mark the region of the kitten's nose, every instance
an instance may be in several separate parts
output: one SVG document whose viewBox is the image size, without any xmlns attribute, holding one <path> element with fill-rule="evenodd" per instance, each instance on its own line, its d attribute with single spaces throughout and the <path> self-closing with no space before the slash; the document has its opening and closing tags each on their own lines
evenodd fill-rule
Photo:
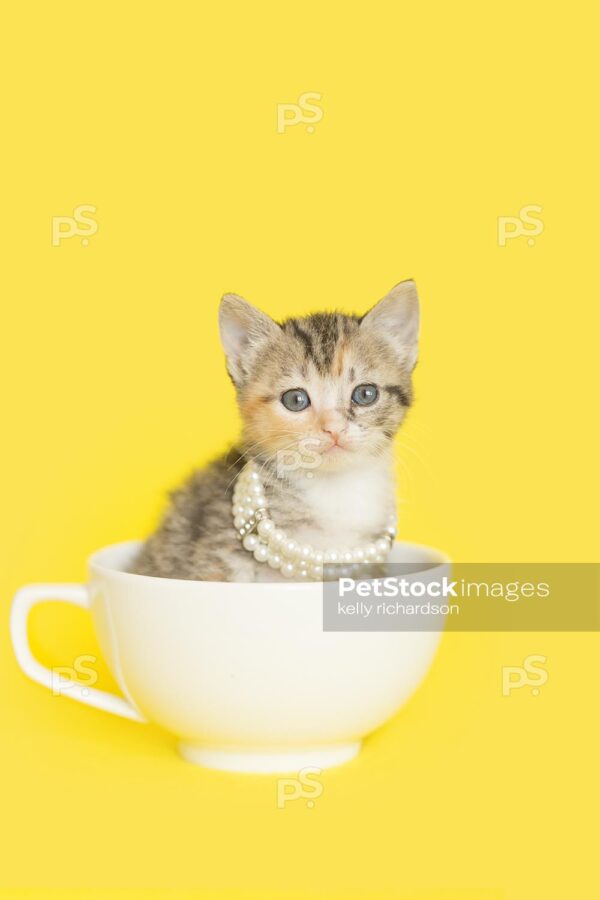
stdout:
<svg viewBox="0 0 600 900">
<path fill-rule="evenodd" d="M 333 440 L 335 444 L 338 444 L 340 437 L 346 432 L 346 423 L 340 421 L 336 418 L 326 418 L 321 421 L 321 425 L 322 431 L 326 434 Z"/>
</svg>

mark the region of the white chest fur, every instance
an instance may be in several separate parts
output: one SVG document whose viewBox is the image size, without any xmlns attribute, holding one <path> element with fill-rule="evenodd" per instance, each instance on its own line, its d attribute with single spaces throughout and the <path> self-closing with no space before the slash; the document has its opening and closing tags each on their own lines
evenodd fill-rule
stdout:
<svg viewBox="0 0 600 900">
<path fill-rule="evenodd" d="M 395 527 L 393 480 L 389 461 L 381 460 L 362 471 L 359 467 L 344 471 L 320 471 L 317 477 L 297 480 L 292 488 L 287 481 L 272 485 L 268 502 L 259 472 L 252 463 L 238 476 L 233 495 L 233 523 L 250 558 L 239 563 L 243 566 L 252 558 L 263 567 L 263 574 L 252 565 L 253 575 L 262 581 L 268 566 L 287 578 L 322 580 L 325 564 L 341 562 L 351 572 L 363 562 L 384 562 L 393 542 Z"/>
<path fill-rule="evenodd" d="M 300 495 L 309 517 L 310 522 L 295 529 L 296 540 L 308 543 L 320 549 L 325 549 L 333 544 L 337 545 L 354 546 L 382 532 L 394 507 L 394 481 L 390 463 L 386 460 L 375 465 L 371 463 L 367 468 L 317 474 L 311 479 L 306 479 L 300 488 Z"/>
</svg>

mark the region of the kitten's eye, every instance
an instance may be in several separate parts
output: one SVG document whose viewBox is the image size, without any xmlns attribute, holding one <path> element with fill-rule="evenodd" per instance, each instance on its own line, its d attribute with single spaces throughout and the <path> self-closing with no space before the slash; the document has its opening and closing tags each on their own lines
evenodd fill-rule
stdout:
<svg viewBox="0 0 600 900">
<path fill-rule="evenodd" d="M 285 392 L 281 397 L 281 402 L 288 410 L 296 412 L 306 409 L 310 404 L 310 400 L 308 394 L 302 389 L 292 389 Z"/>
<path fill-rule="evenodd" d="M 368 406 L 373 404 L 377 399 L 379 395 L 378 388 L 372 384 L 361 384 L 355 388 L 352 394 L 352 401 L 357 404 L 363 406 Z"/>
</svg>

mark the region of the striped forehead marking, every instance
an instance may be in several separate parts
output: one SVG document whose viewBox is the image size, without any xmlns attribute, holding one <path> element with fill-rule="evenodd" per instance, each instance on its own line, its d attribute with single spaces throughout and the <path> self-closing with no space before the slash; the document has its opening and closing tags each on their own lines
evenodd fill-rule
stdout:
<svg viewBox="0 0 600 900">
<path fill-rule="evenodd" d="M 334 367 L 337 375 L 341 374 L 343 367 L 343 355 L 338 348 L 340 341 L 350 336 L 358 327 L 358 318 L 334 313 L 318 313 L 301 320 L 291 319 L 283 323 L 282 327 L 285 332 L 295 338 L 302 346 L 305 358 L 311 361 L 321 374 L 328 374 Z"/>
</svg>

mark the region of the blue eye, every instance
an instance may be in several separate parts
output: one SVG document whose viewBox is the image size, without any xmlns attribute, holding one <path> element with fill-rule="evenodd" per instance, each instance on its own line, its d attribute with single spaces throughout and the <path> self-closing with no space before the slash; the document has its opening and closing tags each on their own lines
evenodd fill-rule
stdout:
<svg viewBox="0 0 600 900">
<path fill-rule="evenodd" d="M 292 389 L 283 393 L 281 400 L 282 404 L 289 410 L 295 412 L 301 411 L 310 406 L 310 400 L 308 394 L 302 389 Z"/>
<path fill-rule="evenodd" d="M 379 393 L 378 388 L 372 384 L 361 384 L 355 388 L 352 394 L 352 401 L 361 406 L 368 406 L 373 404 L 378 399 Z"/>
</svg>

